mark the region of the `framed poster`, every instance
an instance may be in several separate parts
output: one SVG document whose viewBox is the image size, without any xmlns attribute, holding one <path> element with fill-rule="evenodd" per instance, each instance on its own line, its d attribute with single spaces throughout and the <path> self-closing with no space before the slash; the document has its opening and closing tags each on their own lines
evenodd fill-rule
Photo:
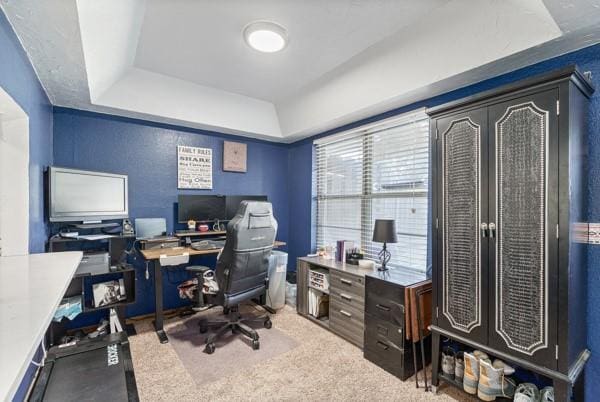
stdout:
<svg viewBox="0 0 600 402">
<path fill-rule="evenodd" d="M 224 141 L 223 160 L 223 171 L 240 172 L 247 172 L 247 144 L 243 143 Z"/>
<path fill-rule="evenodd" d="M 178 156 L 178 189 L 212 189 L 212 149 L 187 146 L 177 146 Z"/>
</svg>

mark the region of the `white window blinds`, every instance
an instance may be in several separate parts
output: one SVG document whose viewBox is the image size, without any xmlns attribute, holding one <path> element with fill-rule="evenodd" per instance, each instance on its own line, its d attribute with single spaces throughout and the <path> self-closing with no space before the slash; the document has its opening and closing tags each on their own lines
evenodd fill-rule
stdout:
<svg viewBox="0 0 600 402">
<path fill-rule="evenodd" d="M 351 240 L 362 248 L 368 258 L 376 260 L 382 245 L 371 241 L 375 219 L 395 219 L 398 233 L 398 244 L 387 244 L 392 256 L 389 266 L 398 268 L 402 267 L 425 271 L 427 255 L 427 219 L 429 160 L 429 124 L 427 115 L 422 111 L 404 115 L 367 127 L 360 127 L 354 130 L 315 141 L 315 161 L 313 169 L 314 199 L 316 206 L 316 246 L 335 246 L 336 240 Z"/>
</svg>

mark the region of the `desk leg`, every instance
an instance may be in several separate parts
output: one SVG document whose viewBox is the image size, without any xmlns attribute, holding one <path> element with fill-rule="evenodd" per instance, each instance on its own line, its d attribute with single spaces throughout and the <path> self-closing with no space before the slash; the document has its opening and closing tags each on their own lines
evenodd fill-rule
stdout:
<svg viewBox="0 0 600 402">
<path fill-rule="evenodd" d="M 162 273 L 160 264 L 158 260 L 154 260 L 153 263 L 154 267 L 155 285 L 155 319 L 154 324 L 156 331 L 158 337 L 161 343 L 168 343 L 168 338 L 163 328 L 163 298 L 162 277 Z"/>
</svg>

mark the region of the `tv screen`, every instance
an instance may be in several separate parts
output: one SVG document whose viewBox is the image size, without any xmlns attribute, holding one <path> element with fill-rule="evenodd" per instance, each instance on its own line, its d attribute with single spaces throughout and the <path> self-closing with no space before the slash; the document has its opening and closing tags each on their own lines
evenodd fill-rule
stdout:
<svg viewBox="0 0 600 402">
<path fill-rule="evenodd" d="M 225 220 L 226 212 L 225 196 L 211 195 L 179 195 L 178 200 L 178 221 L 183 224 L 189 220 L 200 221 L 204 221 Z"/>
<path fill-rule="evenodd" d="M 243 200 L 254 201 L 268 201 L 267 196 L 259 195 L 240 195 L 238 196 L 226 196 L 226 219 L 228 220 L 232 219 L 235 215 L 238 209 L 240 204 Z"/>
<path fill-rule="evenodd" d="M 84 221 L 94 221 L 110 219 L 119 219 L 128 217 L 128 176 L 124 175 L 55 167 L 49 167 L 49 218 L 51 222 Z"/>
</svg>

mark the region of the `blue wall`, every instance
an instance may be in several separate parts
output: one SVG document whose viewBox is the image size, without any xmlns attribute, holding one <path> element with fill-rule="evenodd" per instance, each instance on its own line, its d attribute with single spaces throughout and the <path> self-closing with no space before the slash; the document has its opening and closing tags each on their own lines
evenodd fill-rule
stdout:
<svg viewBox="0 0 600 402">
<path fill-rule="evenodd" d="M 445 94 L 422 101 L 387 113 L 341 127 L 291 145 L 289 149 L 291 170 L 288 179 L 290 183 L 296 183 L 296 191 L 290 201 L 290 221 L 295 229 L 290 234 L 290 243 L 289 248 L 290 258 L 307 254 L 312 250 L 311 238 L 306 234 L 311 233 L 311 199 L 310 190 L 312 154 L 312 141 L 317 138 L 338 132 L 367 123 L 422 107 L 431 107 L 468 96 L 506 84 L 572 64 L 576 64 L 583 71 L 591 71 L 597 91 L 592 97 L 589 112 L 589 133 L 588 142 L 590 155 L 588 197 L 589 209 L 588 214 L 590 222 L 600 222 L 600 203 L 596 202 L 600 195 L 600 44 L 549 60 Z M 588 308 L 587 315 L 588 345 L 592 352 L 592 357 L 586 368 L 586 400 L 597 400 L 597 384 L 600 384 L 600 339 L 597 335 L 600 331 L 600 270 L 596 269 L 600 262 L 600 246 L 590 246 L 588 254 Z"/>
<path fill-rule="evenodd" d="M 43 252 L 46 239 L 46 228 L 44 219 L 43 200 L 43 167 L 52 163 L 52 130 L 53 120 L 52 107 L 39 81 L 25 52 L 21 46 L 4 13 L 0 11 L 0 85 L 20 106 L 29 116 L 30 169 L 29 198 L 30 219 L 29 230 L 29 252 Z"/>
<path fill-rule="evenodd" d="M 216 133 L 152 123 L 138 120 L 61 108 L 54 108 L 54 165 L 127 174 L 129 178 L 129 206 L 131 218 L 152 217 L 166 217 L 169 232 L 176 228 L 183 229 L 183 225 L 176 224 L 175 207 L 178 194 L 211 194 L 266 195 L 273 204 L 274 212 L 279 224 L 277 239 L 288 242 L 288 229 L 289 207 L 287 174 L 288 170 L 288 153 L 286 145 L 226 136 Z M 213 190 L 177 190 L 177 144 L 211 148 L 213 152 Z M 247 173 L 223 172 L 222 167 L 223 139 L 245 142 L 248 147 L 248 162 Z M 128 316 L 154 312 L 153 278 L 146 280 L 141 260 L 137 270 L 137 302 L 128 308 Z M 180 306 L 174 283 L 185 277 L 185 272 L 164 272 L 165 308 Z M 214 265 L 214 258 L 200 258 L 195 263 Z"/>
</svg>

